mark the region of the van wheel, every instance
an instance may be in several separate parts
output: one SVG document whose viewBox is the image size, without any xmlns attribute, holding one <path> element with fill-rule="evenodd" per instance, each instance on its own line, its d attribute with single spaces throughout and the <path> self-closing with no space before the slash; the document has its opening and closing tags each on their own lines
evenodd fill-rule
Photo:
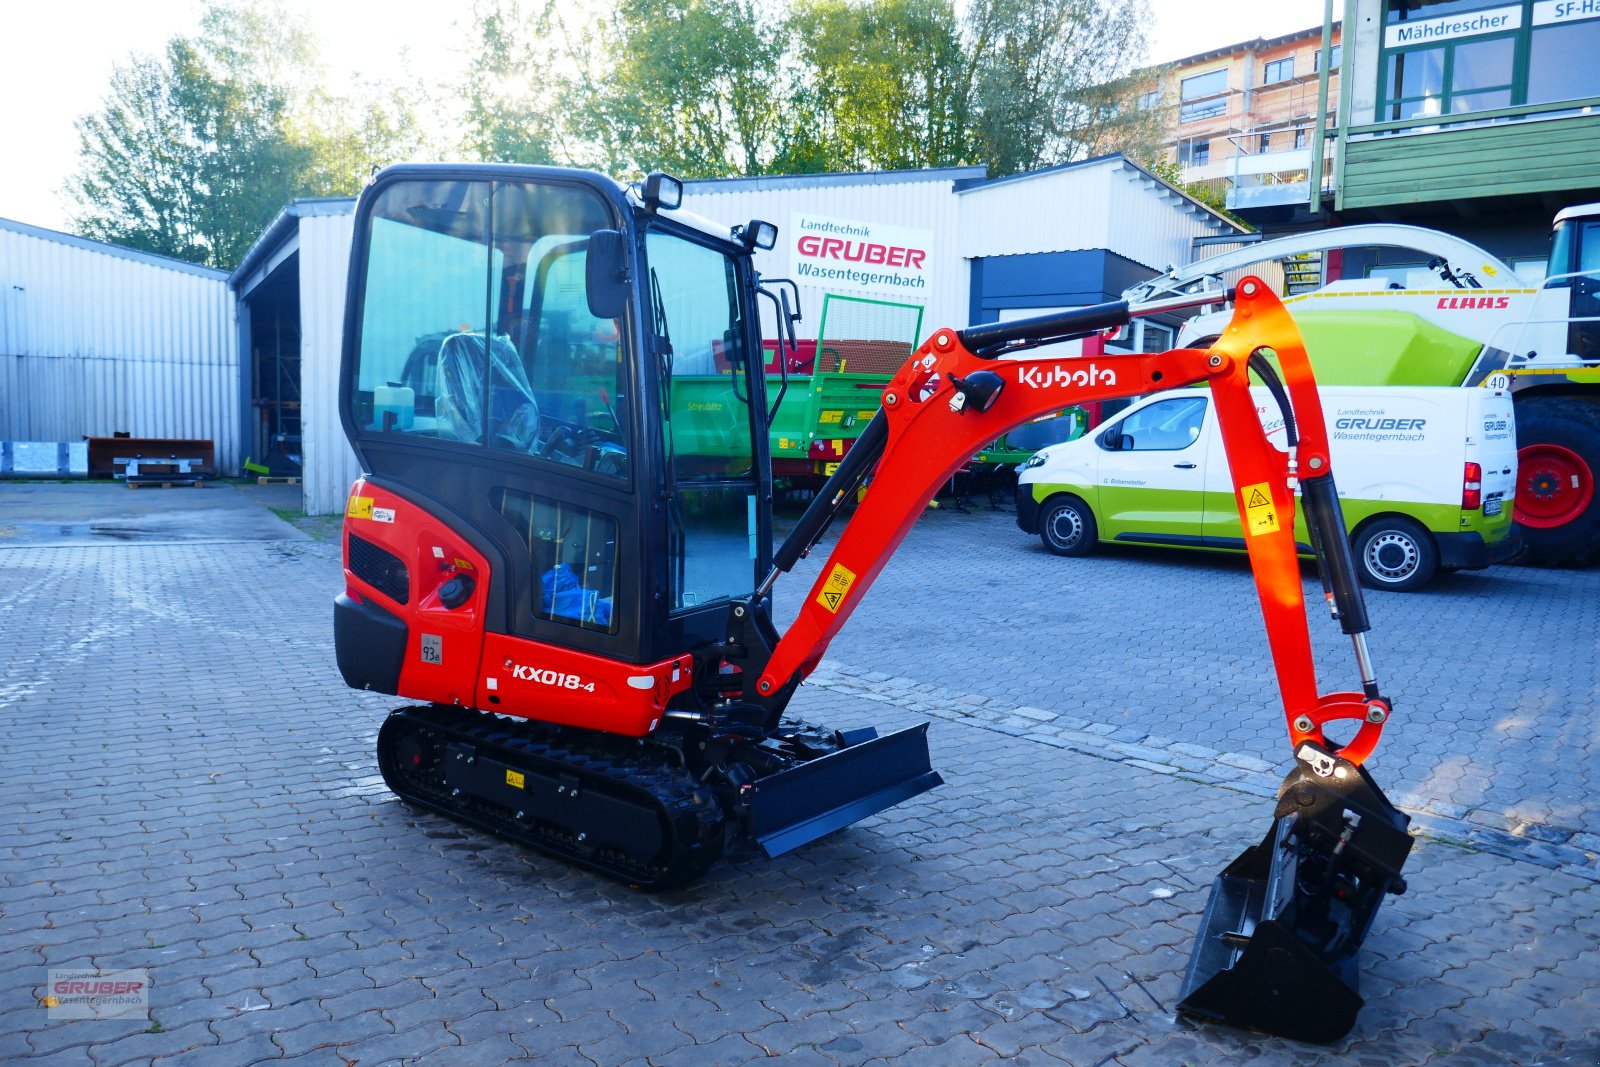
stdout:
<svg viewBox="0 0 1600 1067">
<path fill-rule="evenodd" d="M 1432 536 L 1418 522 L 1399 516 L 1387 516 L 1372 521 L 1358 532 L 1354 540 L 1354 553 L 1360 580 L 1371 588 L 1399 591 L 1415 590 L 1428 582 L 1438 570 L 1438 551 Z"/>
<path fill-rule="evenodd" d="M 1039 531 L 1042 542 L 1052 553 L 1072 557 L 1082 557 L 1093 551 L 1097 545 L 1097 526 L 1091 509 L 1081 500 L 1072 496 L 1059 496 L 1048 502 L 1041 513 Z"/>
</svg>

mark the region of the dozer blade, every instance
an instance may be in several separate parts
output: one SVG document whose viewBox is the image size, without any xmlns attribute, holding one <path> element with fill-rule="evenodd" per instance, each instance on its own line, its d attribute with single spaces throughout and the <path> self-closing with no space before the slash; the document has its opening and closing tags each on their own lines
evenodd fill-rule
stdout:
<svg viewBox="0 0 1600 1067">
<path fill-rule="evenodd" d="M 775 857 L 942 784 L 942 777 L 931 768 L 927 737 L 927 723 L 888 735 L 862 741 L 782 772 L 755 781 L 749 805 L 751 832 L 768 857 Z"/>
<path fill-rule="evenodd" d="M 1365 770 L 1307 741 L 1298 753 L 1300 762 L 1283 782 L 1273 824 L 1262 842 L 1245 850 L 1216 880 L 1187 969 L 1178 1010 L 1188 1015 L 1308 1042 L 1331 1043 L 1349 1032 L 1363 1003 L 1358 990 L 1356 954 L 1385 895 L 1406 890 L 1400 871 L 1410 850 L 1409 818 L 1390 804 Z"/>
</svg>

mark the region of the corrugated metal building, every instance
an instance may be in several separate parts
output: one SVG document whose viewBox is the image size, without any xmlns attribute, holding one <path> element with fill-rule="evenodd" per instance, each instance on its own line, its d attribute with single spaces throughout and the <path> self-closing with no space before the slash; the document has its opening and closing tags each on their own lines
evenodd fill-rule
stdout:
<svg viewBox="0 0 1600 1067">
<path fill-rule="evenodd" d="M 237 296 L 242 377 L 250 399 L 251 421 L 246 429 L 258 456 L 270 456 L 275 470 L 287 461 L 303 478 L 304 509 L 312 515 L 340 512 L 350 485 L 361 471 L 345 439 L 336 407 L 347 267 L 353 230 L 354 198 L 299 200 L 282 210 L 251 248 L 228 281 Z"/>
<path fill-rule="evenodd" d="M 213 440 L 221 472 L 237 473 L 241 459 L 238 354 L 232 296 L 224 272 L 0 218 L 0 440 L 70 441 L 125 432 L 135 437 Z"/>
</svg>

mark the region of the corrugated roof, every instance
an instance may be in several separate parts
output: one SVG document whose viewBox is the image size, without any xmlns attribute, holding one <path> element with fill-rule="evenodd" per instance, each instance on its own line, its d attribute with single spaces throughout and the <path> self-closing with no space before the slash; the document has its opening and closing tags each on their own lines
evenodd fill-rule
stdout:
<svg viewBox="0 0 1600 1067">
<path fill-rule="evenodd" d="M 49 229 L 0 217 L 0 228 L 23 235 L 166 269 L 215 279 L 228 277 L 228 272 L 153 253 Z"/>
<path fill-rule="evenodd" d="M 1028 181 L 1074 169 L 1105 165 L 1121 166 L 1133 170 L 1162 188 L 1163 197 L 1170 194 L 1194 217 L 1202 218 L 1219 231 L 1243 233 L 1252 231 L 1199 201 L 1182 190 L 1175 187 L 1133 160 L 1119 153 L 1113 153 L 1078 161 L 1061 164 L 1039 170 L 975 182 L 960 183 L 955 188 L 956 193 L 961 194 L 1011 183 Z"/>
<path fill-rule="evenodd" d="M 801 188 L 945 181 L 959 182 L 983 178 L 988 171 L 984 165 L 926 169 L 791 175 L 777 175 L 730 178 L 685 180 L 685 188 L 708 193 L 759 191 Z"/>
<path fill-rule="evenodd" d="M 353 214 L 356 202 L 355 197 L 311 198 L 294 200 L 280 211 L 247 251 L 237 267 L 227 276 L 230 287 L 237 288 L 240 281 L 250 273 L 262 259 L 269 257 L 281 243 L 295 232 L 300 218 L 316 216 L 332 216 Z"/>
</svg>

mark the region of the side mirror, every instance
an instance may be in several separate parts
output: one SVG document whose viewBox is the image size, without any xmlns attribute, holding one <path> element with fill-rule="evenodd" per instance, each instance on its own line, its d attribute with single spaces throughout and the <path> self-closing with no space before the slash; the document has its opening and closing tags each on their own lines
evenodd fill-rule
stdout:
<svg viewBox="0 0 1600 1067">
<path fill-rule="evenodd" d="M 614 230 L 597 230 L 589 236 L 586 261 L 586 295 L 590 313 L 600 319 L 613 319 L 621 317 L 627 307 L 631 293 L 627 270 L 626 242 L 622 232 Z"/>
</svg>

